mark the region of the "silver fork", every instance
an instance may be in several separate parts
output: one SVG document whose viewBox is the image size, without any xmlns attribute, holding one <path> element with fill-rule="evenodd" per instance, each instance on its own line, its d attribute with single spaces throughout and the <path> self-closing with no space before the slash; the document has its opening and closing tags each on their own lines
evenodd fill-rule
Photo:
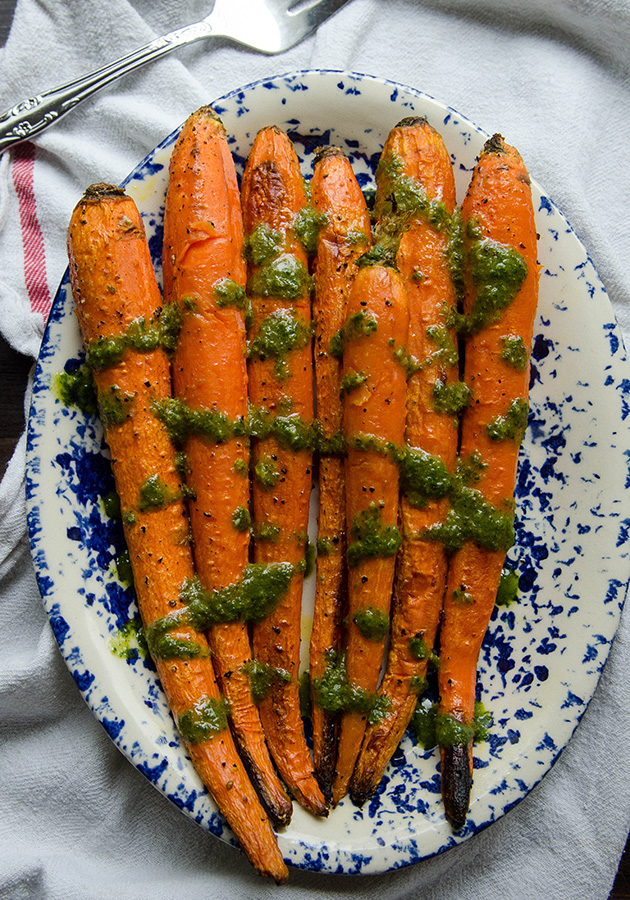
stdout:
<svg viewBox="0 0 630 900">
<path fill-rule="evenodd" d="M 31 138 L 53 124 L 82 101 L 121 76 L 184 45 L 210 37 L 227 37 L 242 45 L 269 54 L 279 53 L 297 44 L 349 0 L 244 0 L 215 0 L 211 14 L 201 21 L 179 29 L 154 40 L 141 48 L 81 78 L 22 101 L 0 116 L 0 153 L 16 143 Z"/>
</svg>

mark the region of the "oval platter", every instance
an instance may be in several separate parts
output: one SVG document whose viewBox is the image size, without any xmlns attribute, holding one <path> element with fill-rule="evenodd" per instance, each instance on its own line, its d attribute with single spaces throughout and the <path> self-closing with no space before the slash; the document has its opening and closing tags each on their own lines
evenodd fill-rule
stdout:
<svg viewBox="0 0 630 900">
<path fill-rule="evenodd" d="M 535 181 L 533 185 L 542 272 L 533 350 L 529 426 L 521 451 L 517 489 L 516 542 L 507 559 L 519 576 L 519 602 L 495 609 L 478 664 L 480 695 L 494 722 L 489 740 L 476 746 L 472 801 L 466 829 L 454 835 L 442 812 L 437 751 L 425 751 L 407 734 L 392 759 L 377 795 L 360 810 L 346 798 L 327 820 L 317 821 L 296 805 L 292 824 L 278 835 L 286 862 L 309 870 L 342 873 L 380 873 L 425 859 L 468 839 L 515 806 L 547 772 L 569 740 L 593 694 L 617 628 L 628 582 L 628 472 L 630 373 L 610 302 L 584 247 L 554 204 Z M 100 423 L 60 401 L 54 387 L 60 371 L 71 371 L 84 358 L 66 273 L 56 296 L 37 364 L 28 429 L 27 495 L 30 541 L 40 590 L 59 648 L 85 700 L 119 749 L 159 790 L 201 826 L 231 844 L 236 841 L 202 785 L 180 743 L 153 668 L 134 640 L 135 594 L 117 577 L 116 560 L 124 546 L 121 524 L 107 514 L 104 500 L 114 487 Z M 423 114 L 442 135 L 452 158 L 460 203 L 486 135 L 463 116 L 417 90 L 370 76 L 336 71 L 309 70 L 266 79 L 225 95 L 212 104 L 225 122 L 239 175 L 257 130 L 272 123 L 286 130 L 294 141 L 306 179 L 310 177 L 315 148 L 333 143 L 347 151 L 363 189 L 373 188 L 375 166 L 388 131 L 404 116 Z M 124 183 L 142 213 L 157 274 L 161 280 L 162 221 L 169 159 L 175 132 L 141 162 Z M 313 586 L 312 576 L 305 594 L 304 635 L 307 639 Z"/>
</svg>

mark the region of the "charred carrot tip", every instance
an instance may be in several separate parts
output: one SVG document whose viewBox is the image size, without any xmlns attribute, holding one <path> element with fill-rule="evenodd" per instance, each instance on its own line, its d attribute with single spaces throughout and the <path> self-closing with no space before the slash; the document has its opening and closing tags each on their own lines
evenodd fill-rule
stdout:
<svg viewBox="0 0 630 900">
<path fill-rule="evenodd" d="M 482 154 L 502 154 L 507 152 L 505 141 L 504 137 L 500 133 L 496 133 L 484 143 Z"/>
<path fill-rule="evenodd" d="M 97 201 L 109 197 L 122 197 L 126 196 L 125 191 L 121 188 L 115 185 L 103 182 L 99 182 L 89 186 L 85 191 L 82 199 L 89 201 Z"/>
<path fill-rule="evenodd" d="M 411 117 L 406 117 L 399 121 L 395 127 L 400 128 L 409 128 L 427 125 L 428 121 L 426 117 L 422 116 L 409 116 Z"/>
<path fill-rule="evenodd" d="M 441 748 L 442 794 L 446 817 L 454 830 L 458 831 L 464 827 L 469 806 L 472 783 L 472 778 L 470 760 L 470 745 L 461 743 L 448 747 Z"/>
<path fill-rule="evenodd" d="M 341 157 L 346 155 L 343 150 L 335 146 L 325 146 L 316 148 L 314 156 L 314 164 L 318 163 L 325 158 L 342 156 Z"/>
</svg>

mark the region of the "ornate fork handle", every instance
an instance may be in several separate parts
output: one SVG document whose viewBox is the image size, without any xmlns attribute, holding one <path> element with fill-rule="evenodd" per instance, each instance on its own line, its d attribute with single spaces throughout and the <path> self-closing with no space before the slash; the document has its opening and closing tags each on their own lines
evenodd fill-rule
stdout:
<svg viewBox="0 0 630 900">
<path fill-rule="evenodd" d="M 38 134 L 67 113 L 82 101 L 121 76 L 151 61 L 170 53 L 175 48 L 216 34 L 210 22 L 202 21 L 172 32 L 153 41 L 133 52 L 79 79 L 20 102 L 0 116 L 0 153 L 14 144 Z"/>
</svg>

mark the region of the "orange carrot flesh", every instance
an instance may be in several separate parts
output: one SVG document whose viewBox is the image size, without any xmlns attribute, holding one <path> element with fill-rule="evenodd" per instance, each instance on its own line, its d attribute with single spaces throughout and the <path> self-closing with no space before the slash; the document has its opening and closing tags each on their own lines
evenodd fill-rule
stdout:
<svg viewBox="0 0 630 900">
<path fill-rule="evenodd" d="M 465 304 L 467 338 L 465 345 L 465 378 L 473 400 L 462 416 L 461 461 L 476 460 L 476 480 L 469 495 L 493 513 L 499 529 L 499 539 L 485 532 L 467 540 L 454 554 L 450 562 L 441 633 L 438 722 L 442 761 L 443 795 L 447 816 L 455 828 L 463 827 L 469 803 L 472 780 L 472 743 L 477 659 L 495 601 L 505 555 L 509 544 L 518 453 L 527 420 L 529 360 L 538 293 L 538 268 L 536 260 L 536 233 L 529 178 L 519 153 L 496 136 L 487 142 L 475 168 L 462 209 L 465 240 Z"/>
<path fill-rule="evenodd" d="M 190 758 L 255 868 L 281 883 L 288 875 L 273 829 L 241 762 L 226 724 L 225 708 L 216 683 L 205 635 L 187 623 L 181 589 L 194 575 L 192 553 L 186 539 L 189 526 L 175 464 L 175 451 L 165 428 L 155 414 L 155 406 L 170 395 L 170 366 L 161 344 L 150 339 L 153 327 L 159 328 L 162 303 L 140 217 L 134 204 L 120 189 L 100 184 L 88 190 L 73 212 L 68 233 L 70 271 L 76 310 L 94 377 L 122 511 L 139 608 L 159 678 Z M 168 620 L 166 633 L 157 626 Z"/>
<path fill-rule="evenodd" d="M 394 128 L 386 140 L 377 176 L 376 208 L 381 213 L 381 226 L 407 184 L 414 185 L 420 202 L 405 223 L 395 259 L 408 293 L 410 323 L 407 350 L 415 368 L 407 383 L 406 446 L 431 456 L 451 474 L 455 471 L 458 437 L 458 417 L 452 410 L 436 401 L 436 390 L 448 391 L 457 378 L 457 336 L 447 320 L 457 303 L 448 251 L 454 229 L 455 187 L 451 161 L 440 136 L 425 119 L 407 119 Z M 423 496 L 414 500 L 403 491 L 401 509 L 403 540 L 396 573 L 389 652 L 380 694 L 389 699 L 389 707 L 380 720 L 368 728 L 352 782 L 352 798 L 361 804 L 376 791 L 390 757 L 404 734 L 415 709 L 419 693 L 424 689 L 428 662 L 436 637 L 446 582 L 447 558 L 444 546 L 418 537 L 428 528 L 445 521 L 449 499 Z"/>
<path fill-rule="evenodd" d="M 182 321 L 173 360 L 173 394 L 193 413 L 218 413 L 230 423 L 242 422 L 247 415 L 247 377 L 245 312 L 246 265 L 238 183 L 223 124 L 210 107 L 203 107 L 187 119 L 172 152 L 164 221 L 163 266 L 166 302 L 178 304 Z M 246 437 L 191 433 L 184 445 L 196 571 L 205 591 L 218 591 L 241 580 L 249 559 L 249 455 Z M 212 626 L 208 635 L 218 682 L 231 708 L 230 722 L 238 747 L 253 782 L 275 823 L 285 826 L 290 821 L 292 804 L 276 774 L 268 751 L 257 707 L 253 700 L 248 669 L 252 661 L 247 622 L 238 621 Z"/>
<path fill-rule="evenodd" d="M 310 280 L 307 255 L 296 235 L 296 218 L 306 205 L 306 196 L 297 156 L 288 136 L 275 127 L 263 129 L 255 139 L 243 176 L 241 193 L 245 232 L 248 238 L 250 259 L 248 292 L 251 301 L 253 323 L 249 332 L 249 398 L 255 423 L 252 444 L 253 483 L 254 557 L 259 562 L 285 561 L 294 564 L 295 571 L 286 594 L 273 612 L 252 628 L 254 660 L 270 674 L 269 689 L 260 704 L 260 714 L 270 751 L 286 786 L 300 804 L 316 815 L 326 815 L 326 803 L 316 779 L 300 713 L 298 676 L 299 672 L 303 575 L 312 482 L 314 420 Z"/>
<path fill-rule="evenodd" d="M 314 209 L 325 221 L 319 233 L 314 268 L 313 316 L 315 323 L 315 377 L 317 414 L 323 440 L 319 464 L 319 504 L 317 578 L 310 652 L 310 678 L 312 683 L 324 676 L 327 663 L 326 652 L 340 650 L 341 622 L 345 606 L 345 565 L 346 533 L 343 457 L 338 444 L 342 429 L 342 407 L 340 388 L 342 373 L 340 356 L 331 352 L 331 343 L 344 324 L 347 299 L 357 270 L 356 260 L 371 244 L 371 223 L 366 203 L 347 156 L 336 148 L 327 148 L 316 158 L 311 185 L 311 196 Z M 316 774 L 327 799 L 331 799 L 336 746 L 336 716 L 324 710 L 318 703 L 317 692 L 312 691 L 313 756 Z"/>
<path fill-rule="evenodd" d="M 384 650 L 384 640 L 389 628 L 389 614 L 396 555 L 400 542 L 398 526 L 398 497 L 399 481 L 395 450 L 403 445 L 405 428 L 406 372 L 395 357 L 395 350 L 405 346 L 408 335 L 408 301 L 403 282 L 395 269 L 379 266 L 361 268 L 354 281 L 348 301 L 344 340 L 342 388 L 344 392 L 343 426 L 347 449 L 345 469 L 346 499 L 346 518 L 348 525 L 348 608 L 345 652 L 347 680 L 353 690 L 368 695 L 376 691 Z M 371 711 L 350 709 L 342 713 L 332 802 L 337 804 L 346 793 Z"/>
</svg>

